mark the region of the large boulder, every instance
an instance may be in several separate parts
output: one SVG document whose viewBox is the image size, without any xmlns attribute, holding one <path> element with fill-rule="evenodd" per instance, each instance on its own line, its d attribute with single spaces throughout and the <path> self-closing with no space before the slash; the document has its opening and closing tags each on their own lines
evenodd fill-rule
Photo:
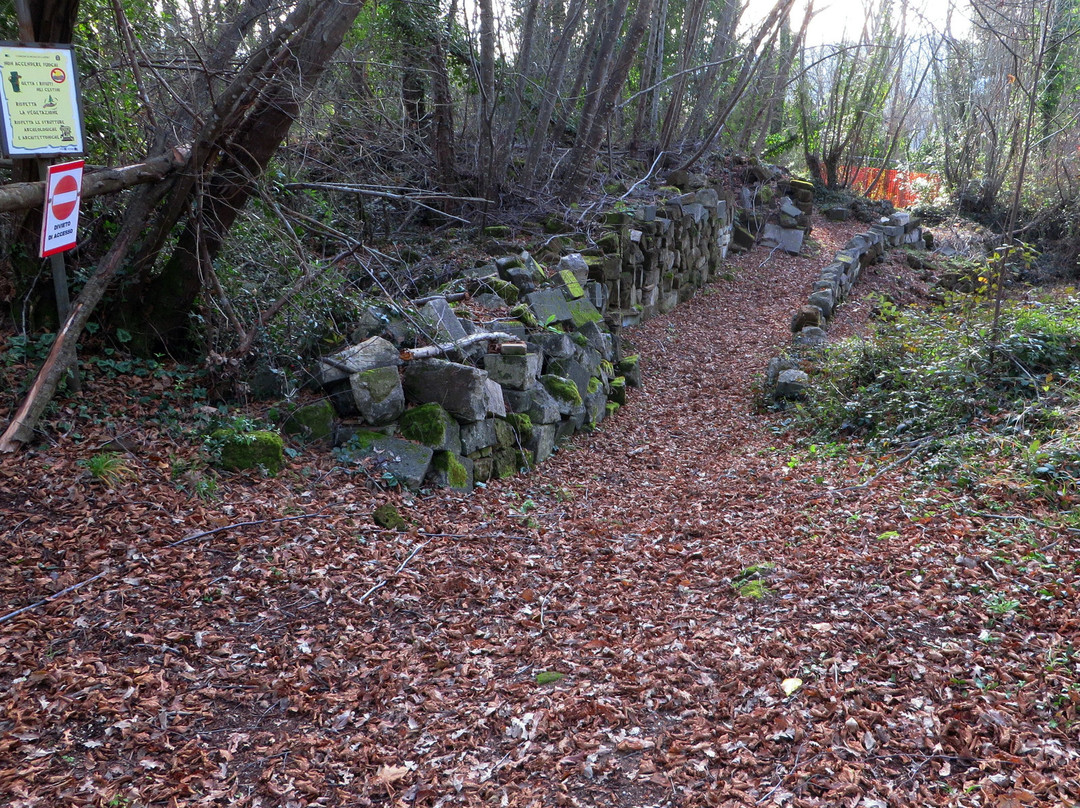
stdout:
<svg viewBox="0 0 1080 808">
<path fill-rule="evenodd" d="M 372 337 L 362 342 L 349 347 L 335 354 L 320 360 L 315 373 L 316 380 L 324 386 L 348 379 L 350 375 L 375 368 L 396 366 L 401 363 L 398 351 L 393 344 L 380 337 Z"/>
<path fill-rule="evenodd" d="M 484 365 L 490 379 L 506 388 L 518 390 L 525 390 L 534 387 L 541 371 L 542 357 L 537 353 L 528 353 L 521 355 L 487 354 L 484 358 Z"/>
<path fill-rule="evenodd" d="M 427 403 L 406 411 L 402 416 L 400 422 L 400 430 L 403 437 L 430 447 L 436 451 L 449 451 L 457 453 L 461 451 L 460 428 L 458 422 L 442 407 L 436 403 Z"/>
<path fill-rule="evenodd" d="M 399 373 L 396 367 L 382 367 L 352 374 L 349 378 L 352 399 L 357 411 L 365 421 L 373 425 L 381 425 L 393 422 L 401 415 L 405 407 L 405 400 Z"/>
<path fill-rule="evenodd" d="M 436 402 L 452 414 L 465 421 L 480 421 L 487 416 L 489 407 L 488 378 L 487 373 L 474 367 L 437 359 L 412 361 L 406 365 L 403 376 L 403 386 L 407 399 L 420 403 Z"/>
</svg>

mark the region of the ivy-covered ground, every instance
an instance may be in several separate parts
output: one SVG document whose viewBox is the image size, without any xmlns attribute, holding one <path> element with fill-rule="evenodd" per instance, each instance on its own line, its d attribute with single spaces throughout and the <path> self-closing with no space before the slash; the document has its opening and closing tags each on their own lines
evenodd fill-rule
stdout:
<svg viewBox="0 0 1080 808">
<path fill-rule="evenodd" d="M 0 802 L 9 805 L 483 806 L 1073 806 L 1080 797 L 1080 617 L 1077 612 L 1078 532 L 1068 480 L 1053 480 L 1017 459 L 1020 434 L 996 431 L 995 413 L 980 409 L 956 432 L 984 435 L 967 454 L 894 434 L 890 441 L 843 424 L 813 437 L 806 411 L 768 409 L 755 398 L 754 379 L 787 340 L 787 324 L 817 270 L 857 227 L 818 225 L 819 254 L 794 259 L 757 250 L 731 261 L 732 277 L 629 335 L 642 353 L 645 385 L 596 435 L 579 437 L 539 469 L 468 495 L 384 491 L 322 449 L 303 446 L 276 478 L 220 473 L 206 466 L 200 437 L 219 415 L 191 395 L 196 382 L 180 368 L 98 367 L 81 398 L 61 403 L 42 442 L 0 466 Z M 926 297 L 925 279 L 897 254 L 864 275 L 859 299 L 842 307 L 832 333 L 857 334 L 873 311 Z M 371 512 L 390 502 L 409 523 L 403 533 L 379 529 Z M 12 617 L 6 615 L 93 577 L 87 585 Z M 19 384 L 26 367 L 6 368 L 8 386 Z"/>
</svg>

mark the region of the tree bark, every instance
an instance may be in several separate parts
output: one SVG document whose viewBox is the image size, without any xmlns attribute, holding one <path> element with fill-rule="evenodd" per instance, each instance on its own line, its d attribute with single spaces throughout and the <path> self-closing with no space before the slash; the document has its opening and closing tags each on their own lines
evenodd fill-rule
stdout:
<svg viewBox="0 0 1080 808">
<path fill-rule="evenodd" d="M 644 35 L 655 0 L 639 0 L 635 14 L 625 34 L 622 47 L 604 86 L 598 96 L 595 113 L 591 120 L 589 130 L 580 147 L 575 149 L 566 178 L 561 187 L 560 194 L 565 199 L 576 197 L 596 155 L 614 110 L 616 101 L 622 90 L 637 53 L 638 46 Z"/>
<path fill-rule="evenodd" d="M 522 184 L 530 187 L 534 185 L 544 147 L 547 143 L 547 137 L 563 76 L 565 71 L 570 44 L 583 15 L 585 0 L 574 0 L 568 12 L 564 26 L 556 41 L 542 90 L 543 94 L 525 161 Z"/>
<path fill-rule="evenodd" d="M 185 165 L 190 155 L 190 148 L 178 147 L 170 153 L 156 156 L 135 164 L 113 168 L 107 168 L 89 172 L 84 176 L 81 197 L 86 198 L 117 192 L 136 185 L 160 181 L 173 171 Z M 12 183 L 0 187 L 0 212 L 24 210 L 42 206 L 45 196 L 45 181 Z"/>
<path fill-rule="evenodd" d="M 214 260 L 231 225 L 254 191 L 255 182 L 264 171 L 299 113 L 300 105 L 320 79 L 360 9 L 360 3 L 326 2 L 313 12 L 311 19 L 288 40 L 265 90 L 221 147 L 222 155 L 202 195 L 201 209 L 188 221 L 168 262 L 159 274 L 143 281 L 129 317 L 152 326 L 155 340 L 170 349 L 185 350 L 189 315 L 201 290 L 199 267 L 202 255 Z"/>
</svg>

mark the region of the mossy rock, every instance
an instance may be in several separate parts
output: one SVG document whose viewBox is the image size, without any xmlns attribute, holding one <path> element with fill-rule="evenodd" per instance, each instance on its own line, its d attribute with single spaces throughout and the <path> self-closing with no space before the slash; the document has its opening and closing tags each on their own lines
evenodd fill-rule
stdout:
<svg viewBox="0 0 1080 808">
<path fill-rule="evenodd" d="M 519 289 L 512 283 L 508 281 L 493 278 L 486 281 L 487 285 L 491 288 L 493 292 L 497 295 L 508 305 L 513 305 L 518 301 L 519 293 Z"/>
<path fill-rule="evenodd" d="M 620 409 L 620 405 L 614 401 L 608 401 L 606 405 L 606 417 L 610 417 L 614 415 Z"/>
<path fill-rule="evenodd" d="M 460 451 L 460 428 L 456 420 L 439 404 L 433 402 L 418 406 L 406 411 L 400 419 L 400 434 L 405 438 L 425 445 L 437 450 Z"/>
<path fill-rule="evenodd" d="M 491 238 L 506 238 L 511 236 L 512 232 L 510 227 L 505 225 L 491 225 L 484 228 L 483 231 L 484 235 Z"/>
<path fill-rule="evenodd" d="M 511 477 L 518 473 L 521 466 L 519 462 L 519 452 L 515 449 L 504 449 L 494 452 L 491 478 L 503 479 Z"/>
<path fill-rule="evenodd" d="M 473 461 L 467 458 L 463 458 L 453 452 L 447 451 L 435 452 L 432 460 L 431 471 L 433 477 L 438 484 L 456 491 L 465 492 L 471 491 L 473 487 Z"/>
<path fill-rule="evenodd" d="M 276 417 L 272 414 L 273 419 L 281 421 L 281 431 L 287 435 L 295 436 L 314 441 L 329 439 L 332 435 L 335 413 L 329 400 L 324 399 L 313 404 L 297 407 L 290 405 L 285 405 L 277 410 Z"/>
<path fill-rule="evenodd" d="M 223 429 L 214 432 L 211 437 L 220 446 L 217 462 L 222 468 L 238 471 L 261 469 L 274 476 L 285 467 L 284 441 L 280 434 L 267 430 L 241 433 Z"/>
<path fill-rule="evenodd" d="M 606 254 L 616 253 L 620 251 L 621 247 L 621 235 L 617 232 L 607 232 L 597 239 L 597 246 Z"/>
<path fill-rule="evenodd" d="M 545 232 L 552 234 L 565 233 L 571 228 L 563 219 L 555 214 L 551 214 L 544 220 L 543 224 Z"/>
<path fill-rule="evenodd" d="M 545 374 L 539 378 L 545 388 L 555 399 L 566 402 L 574 406 L 582 405 L 582 398 L 580 392 L 574 382 L 563 377 L 551 374 Z"/>
<path fill-rule="evenodd" d="M 609 388 L 609 398 L 618 405 L 622 405 L 626 403 L 626 379 L 622 376 L 618 376 L 611 380 Z"/>
<path fill-rule="evenodd" d="M 600 392 L 603 388 L 603 382 L 601 378 L 597 377 L 591 377 L 587 387 L 587 392 L 590 396 Z"/>
<path fill-rule="evenodd" d="M 529 307 L 524 304 L 520 304 L 511 309 L 511 316 L 522 323 L 526 328 L 534 329 L 539 327 L 539 322 Z"/>
<path fill-rule="evenodd" d="M 571 315 L 574 329 L 580 328 L 589 322 L 603 323 L 603 315 L 585 298 L 567 301 L 567 306 Z"/>
<path fill-rule="evenodd" d="M 563 286 L 565 295 L 569 298 L 574 300 L 585 297 L 585 292 L 577 278 L 571 270 L 567 269 L 556 272 L 556 280 Z"/>
<path fill-rule="evenodd" d="M 506 420 L 500 418 L 495 420 L 494 424 L 496 436 L 496 445 L 500 448 L 504 449 L 516 447 L 517 441 L 515 426 Z"/>
<path fill-rule="evenodd" d="M 387 503 L 376 508 L 372 514 L 372 518 L 376 525 L 388 530 L 404 531 L 409 525 L 394 505 Z"/>
<path fill-rule="evenodd" d="M 530 416 L 523 413 L 512 413 L 507 416 L 506 421 L 513 429 L 516 433 L 521 443 L 527 443 L 532 439 L 533 425 Z"/>
<path fill-rule="evenodd" d="M 627 386 L 638 388 L 641 387 L 640 356 L 635 354 L 624 358 L 617 363 L 616 368 L 619 373 L 625 377 Z"/>
</svg>

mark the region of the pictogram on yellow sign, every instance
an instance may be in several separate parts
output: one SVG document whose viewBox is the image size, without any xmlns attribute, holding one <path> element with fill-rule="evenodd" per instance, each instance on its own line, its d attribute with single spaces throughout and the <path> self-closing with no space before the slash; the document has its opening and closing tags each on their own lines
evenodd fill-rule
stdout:
<svg viewBox="0 0 1080 808">
<path fill-rule="evenodd" d="M 84 150 L 83 134 L 73 53 L 71 47 L 32 47 L 0 42 L 0 145 L 6 155 L 11 157 L 71 154 L 81 154 Z"/>
</svg>

